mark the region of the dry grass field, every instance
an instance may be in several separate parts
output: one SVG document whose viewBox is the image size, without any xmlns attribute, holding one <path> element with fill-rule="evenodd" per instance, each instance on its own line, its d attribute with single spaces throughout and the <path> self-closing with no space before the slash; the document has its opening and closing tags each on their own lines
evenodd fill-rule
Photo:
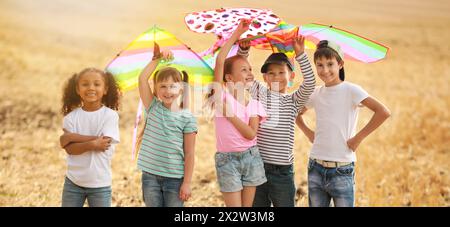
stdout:
<svg viewBox="0 0 450 227">
<path fill-rule="evenodd" d="M 129 1 L 109 0 L 78 1 L 74 0 L 0 0 L 0 206 L 60 206 L 63 181 L 66 168 L 65 153 L 59 146 L 62 121 L 61 109 L 62 86 L 69 76 L 88 66 L 102 68 L 124 47 L 139 34 L 155 24 L 171 32 L 198 52 L 206 49 L 216 39 L 211 35 L 197 34 L 188 30 L 183 20 L 186 13 L 222 7 L 235 7 L 242 6 L 271 9 L 289 23 L 298 25 L 314 22 L 334 25 L 371 38 L 392 48 L 387 58 L 372 65 L 346 61 L 346 73 L 348 80 L 361 85 L 371 94 L 386 104 L 392 112 L 392 117 L 360 145 L 358 151 L 356 197 L 356 206 L 450 206 L 450 79 L 450 3 L 445 0 L 420 1 L 416 0 L 306 1 L 302 0 L 274 1 L 193 1 L 171 0 L 158 1 L 138 0 Z M 137 90 L 123 94 L 120 112 L 121 143 L 117 146 L 113 162 L 113 206 L 143 206 L 140 179 L 141 175 L 131 157 L 132 130 L 138 98 Z M 217 184 L 214 165 L 215 140 L 213 126 L 199 117 L 199 130 L 196 147 L 196 160 L 193 181 L 193 197 L 185 206 L 224 206 Z M 306 163 L 311 145 L 297 128 L 295 142 L 295 167 L 298 190 L 297 206 L 307 206 Z M 253 67 L 258 70 L 269 51 L 253 51 L 250 58 Z M 364 108 L 360 115 L 360 127 L 370 119 L 371 112 Z M 307 112 L 306 119 L 312 123 L 314 119 L 313 112 Z"/>
</svg>

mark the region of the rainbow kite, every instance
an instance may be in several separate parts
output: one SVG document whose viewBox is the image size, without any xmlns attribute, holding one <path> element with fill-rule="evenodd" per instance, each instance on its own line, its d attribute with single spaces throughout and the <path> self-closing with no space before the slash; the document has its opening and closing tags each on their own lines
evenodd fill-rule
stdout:
<svg viewBox="0 0 450 227">
<path fill-rule="evenodd" d="M 189 75 L 189 83 L 193 85 L 197 88 L 205 89 L 209 83 L 213 81 L 214 75 L 213 69 L 198 55 L 174 36 L 168 32 L 155 26 L 153 28 L 141 34 L 111 61 L 106 68 L 107 71 L 112 73 L 122 91 L 128 91 L 138 87 L 138 78 L 141 72 L 144 68 L 151 60 L 153 56 L 153 52 L 154 42 L 158 43 L 162 50 L 171 50 L 174 56 L 173 60 L 169 62 L 161 62 L 155 71 L 156 72 L 160 67 L 169 66 L 186 71 Z M 134 125 L 132 147 L 132 160 L 136 159 L 137 153 L 135 149 L 138 125 L 142 117 L 143 111 L 142 103 L 139 99 L 139 103 Z"/>
<path fill-rule="evenodd" d="M 385 58 L 389 50 L 389 47 L 348 31 L 343 30 L 329 25 L 325 25 L 314 23 L 302 25 L 298 33 L 305 36 L 305 42 L 306 48 L 315 49 L 317 43 L 321 40 L 331 40 L 338 44 L 344 52 L 344 58 L 351 60 L 360 61 L 360 62 L 369 63 L 375 62 Z"/>
<path fill-rule="evenodd" d="M 298 27 L 293 25 L 288 24 L 283 21 L 281 21 L 276 27 L 269 32 L 265 34 L 266 40 L 270 43 L 272 51 L 275 53 L 279 52 L 284 53 L 290 58 L 294 58 L 295 52 L 293 46 L 294 39 L 296 36 L 298 32 Z"/>
<path fill-rule="evenodd" d="M 144 68 L 152 60 L 154 42 L 158 43 L 162 50 L 168 50 L 172 51 L 174 55 L 174 59 L 169 62 L 160 63 L 155 71 L 164 66 L 169 66 L 186 71 L 189 75 L 189 83 L 196 86 L 204 87 L 213 81 L 214 75 L 213 69 L 197 54 L 170 33 L 155 26 L 140 35 L 133 41 L 108 64 L 106 70 L 112 73 L 122 91 L 128 91 L 137 87 L 139 75 Z"/>
</svg>

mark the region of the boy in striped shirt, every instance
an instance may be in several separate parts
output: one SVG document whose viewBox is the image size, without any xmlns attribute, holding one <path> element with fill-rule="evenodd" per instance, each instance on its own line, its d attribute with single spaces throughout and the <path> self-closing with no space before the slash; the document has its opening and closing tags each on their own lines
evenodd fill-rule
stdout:
<svg viewBox="0 0 450 227">
<path fill-rule="evenodd" d="M 267 182 L 257 187 L 253 207 L 268 207 L 272 205 L 276 207 L 291 207 L 295 206 L 295 194 L 296 190 L 294 180 L 293 160 L 294 158 L 293 151 L 295 122 L 298 112 L 304 105 L 315 88 L 315 78 L 309 61 L 304 49 L 304 37 L 300 36 L 295 38 L 294 42 L 295 58 L 299 64 L 304 78 L 303 82 L 296 92 L 289 94 L 287 93 L 288 85 L 294 78 L 294 68 L 287 56 L 283 53 L 273 53 L 267 59 L 261 69 L 264 80 L 267 84 L 267 87 L 260 82 L 255 80 L 250 82 L 249 88 L 252 98 L 259 100 L 263 105 L 268 116 L 267 120 L 259 126 L 257 137 L 257 142 L 264 164 Z M 244 56 L 248 56 L 249 42 L 241 42 L 238 54 Z"/>
</svg>

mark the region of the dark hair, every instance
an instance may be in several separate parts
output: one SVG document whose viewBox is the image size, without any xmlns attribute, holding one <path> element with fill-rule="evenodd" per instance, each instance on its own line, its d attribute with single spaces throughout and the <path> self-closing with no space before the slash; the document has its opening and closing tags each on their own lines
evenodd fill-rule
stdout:
<svg viewBox="0 0 450 227">
<path fill-rule="evenodd" d="M 294 71 L 294 66 L 285 53 L 284 53 L 278 52 L 280 53 L 272 53 L 265 61 L 262 67 L 261 68 L 261 73 L 267 73 L 267 71 L 270 65 L 274 64 L 283 66 L 287 66 L 288 70 L 292 72 Z"/>
<path fill-rule="evenodd" d="M 80 72 L 72 75 L 66 83 L 63 90 L 63 96 L 62 100 L 63 104 L 62 108 L 62 112 L 64 116 L 66 115 L 76 108 L 82 106 L 82 101 L 80 96 L 76 91 L 78 85 L 78 81 L 81 75 L 86 73 L 91 72 L 97 73 L 102 76 L 105 82 L 105 86 L 107 89 L 107 94 L 102 97 L 102 104 L 114 110 L 118 110 L 119 106 L 119 101 L 121 94 L 120 90 L 112 74 L 108 72 L 94 68 L 85 68 Z"/>
<path fill-rule="evenodd" d="M 324 58 L 329 59 L 335 58 L 337 61 L 339 63 L 344 62 L 343 61 L 336 51 L 335 51 L 327 46 L 327 43 L 319 43 L 316 50 L 314 54 L 314 62 L 316 62 L 316 60 L 322 57 L 326 57 Z M 341 81 L 344 81 L 345 79 L 345 72 L 343 66 L 339 71 L 339 77 Z"/>
</svg>

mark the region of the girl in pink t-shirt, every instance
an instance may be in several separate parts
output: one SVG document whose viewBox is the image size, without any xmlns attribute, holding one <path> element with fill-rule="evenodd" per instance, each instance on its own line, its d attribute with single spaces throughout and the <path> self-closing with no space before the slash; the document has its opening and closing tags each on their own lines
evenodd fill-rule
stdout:
<svg viewBox="0 0 450 227">
<path fill-rule="evenodd" d="M 216 111 L 215 120 L 217 146 L 217 152 L 215 156 L 217 178 L 226 206 L 241 207 L 251 207 L 253 203 L 256 187 L 267 181 L 264 170 L 263 162 L 256 145 L 256 135 L 259 124 L 266 119 L 266 114 L 262 105 L 259 101 L 252 99 L 245 89 L 245 83 L 249 81 L 253 81 L 253 76 L 251 67 L 247 59 L 241 56 L 235 56 L 225 59 L 232 46 L 244 32 L 248 30 L 250 22 L 249 20 L 242 20 L 238 27 L 229 40 L 225 43 L 216 59 L 214 87 L 209 95 L 209 99 L 215 106 Z M 226 83 L 225 89 L 222 82 Z"/>
</svg>

